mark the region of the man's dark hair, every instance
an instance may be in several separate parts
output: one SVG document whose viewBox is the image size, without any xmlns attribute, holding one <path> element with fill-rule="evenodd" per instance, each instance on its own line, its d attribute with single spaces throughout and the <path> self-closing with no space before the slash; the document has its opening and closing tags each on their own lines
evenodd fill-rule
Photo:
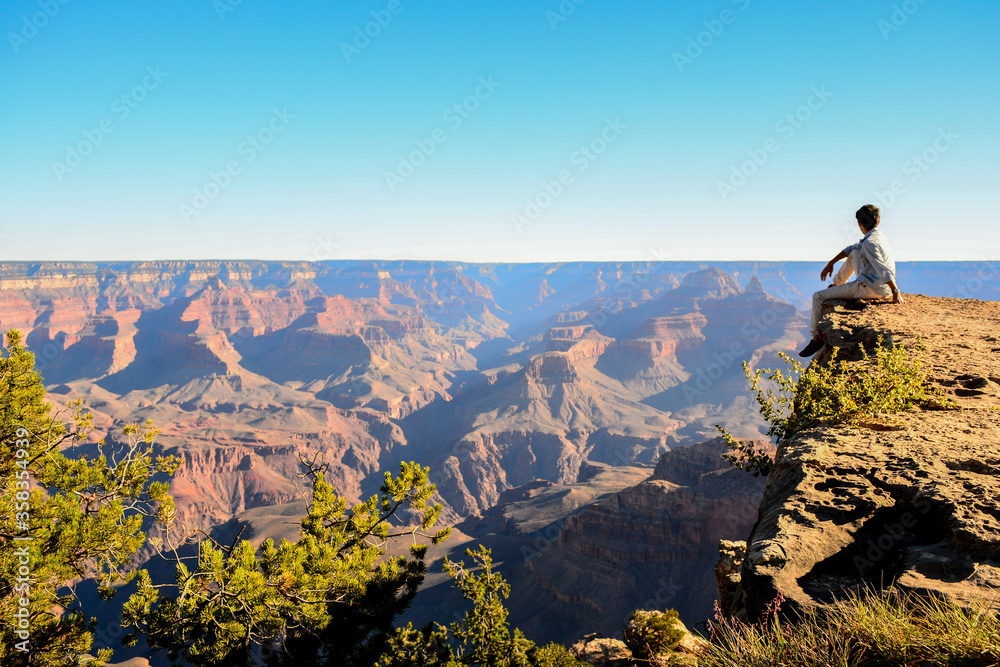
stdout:
<svg viewBox="0 0 1000 667">
<path fill-rule="evenodd" d="M 860 208 L 856 213 L 856 218 L 861 225 L 866 231 L 870 231 L 880 224 L 880 212 L 877 206 L 869 204 Z"/>
</svg>

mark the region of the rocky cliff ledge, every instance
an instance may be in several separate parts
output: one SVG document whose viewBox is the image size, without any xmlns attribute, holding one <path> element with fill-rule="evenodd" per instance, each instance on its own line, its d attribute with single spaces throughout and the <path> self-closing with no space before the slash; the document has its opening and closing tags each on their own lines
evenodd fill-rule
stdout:
<svg viewBox="0 0 1000 667">
<path fill-rule="evenodd" d="M 905 304 L 838 304 L 823 323 L 831 343 L 844 349 L 846 357 L 856 356 L 859 342 L 871 350 L 881 334 L 886 342 L 916 349 L 920 340 L 926 347 L 920 358 L 932 384 L 958 405 L 956 409 L 916 409 L 861 428 L 826 426 L 800 433 L 779 449 L 748 546 L 735 601 L 736 616 L 755 620 L 779 590 L 794 609 L 830 602 L 834 596 L 866 586 L 881 588 L 893 583 L 901 587 L 965 600 L 984 596 L 1000 606 L 1000 320 L 1000 303 L 910 296 Z"/>
</svg>

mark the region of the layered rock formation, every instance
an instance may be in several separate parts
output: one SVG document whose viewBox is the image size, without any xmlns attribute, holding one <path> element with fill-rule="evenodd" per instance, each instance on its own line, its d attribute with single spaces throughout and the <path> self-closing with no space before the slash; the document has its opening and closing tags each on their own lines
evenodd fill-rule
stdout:
<svg viewBox="0 0 1000 667">
<path fill-rule="evenodd" d="M 919 355 L 932 387 L 939 389 L 956 409 L 916 409 L 859 427 L 825 426 L 802 432 L 781 447 L 760 508 L 761 516 L 750 537 L 735 602 L 735 615 L 755 620 L 780 590 L 792 608 L 824 604 L 847 591 L 891 585 L 966 600 L 978 597 L 996 602 L 1000 589 L 1000 410 L 1000 303 L 908 296 L 905 304 L 838 304 L 823 325 L 831 343 L 840 346 L 847 358 L 857 357 L 859 344 L 870 350 L 881 335 L 886 343 L 925 350 Z M 931 406 L 945 407 L 938 399 Z"/>
<path fill-rule="evenodd" d="M 487 512 L 506 490 L 539 479 L 562 485 L 576 483 L 588 464 L 652 464 L 667 449 L 713 435 L 717 421 L 742 435 L 759 434 L 761 422 L 747 401 L 740 363 L 797 345 L 803 320 L 791 305 L 767 296 L 752 279 L 745 292 L 733 276 L 712 267 L 682 275 L 677 266 L 661 264 L 473 265 L 409 262 L 206 262 L 0 264 L 0 328 L 21 328 L 55 397 L 67 401 L 80 397 L 95 413 L 102 432 L 113 433 L 125 423 L 151 418 L 165 431 L 159 442 L 187 462 L 175 481 L 181 518 L 207 529 L 252 508 L 289 502 L 300 492 L 295 475 L 300 455 L 323 457 L 340 489 L 352 502 L 375 490 L 384 472 L 406 458 L 432 467 L 449 522 Z"/>
<path fill-rule="evenodd" d="M 767 296 L 755 282 L 747 293 L 729 276 L 713 268 L 686 276 L 679 286 L 637 306 L 612 313 L 595 309 L 592 299 L 584 310 L 568 311 L 550 320 L 537 353 L 531 347 L 518 357 L 520 364 L 467 381 L 465 389 L 453 391 L 448 417 L 470 417 L 458 433 L 442 431 L 439 436 L 449 447 L 437 449 L 431 464 L 442 472 L 439 482 L 446 500 L 465 514 L 482 512 L 496 501 L 503 489 L 538 477 L 562 484 L 572 483 L 585 461 L 598 461 L 614 465 L 655 462 L 659 455 L 678 444 L 695 442 L 715 436 L 715 423 L 722 423 L 745 436 L 759 435 L 759 429 L 746 429 L 747 423 L 758 424 L 759 417 L 747 401 L 741 361 L 776 360 L 775 353 L 794 345 L 802 320 L 793 306 Z"/>
</svg>

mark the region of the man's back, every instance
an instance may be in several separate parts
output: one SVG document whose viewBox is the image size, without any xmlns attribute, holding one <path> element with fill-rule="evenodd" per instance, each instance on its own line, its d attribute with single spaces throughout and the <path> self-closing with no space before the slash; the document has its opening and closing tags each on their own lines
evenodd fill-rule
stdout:
<svg viewBox="0 0 1000 667">
<path fill-rule="evenodd" d="M 883 285 L 891 280 L 895 280 L 896 271 L 893 253 L 886 237 L 880 229 L 876 228 L 866 234 L 861 241 L 845 250 L 849 255 L 851 250 L 856 249 L 860 251 L 858 255 L 858 264 L 855 268 L 859 281 L 874 285 Z"/>
</svg>

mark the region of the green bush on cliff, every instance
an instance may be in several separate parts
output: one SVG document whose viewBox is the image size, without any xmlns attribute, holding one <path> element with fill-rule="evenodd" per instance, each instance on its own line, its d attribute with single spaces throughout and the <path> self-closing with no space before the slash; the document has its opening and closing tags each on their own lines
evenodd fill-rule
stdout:
<svg viewBox="0 0 1000 667">
<path fill-rule="evenodd" d="M 539 647 L 528 653 L 532 667 L 588 667 L 588 663 L 581 662 L 571 654 L 564 646 L 555 643 L 551 643 L 543 647 Z"/>
<path fill-rule="evenodd" d="M 792 395 L 794 399 L 791 412 L 785 416 L 776 415 L 769 433 L 783 439 L 823 422 L 844 423 L 857 426 L 864 420 L 877 419 L 880 414 L 900 412 L 927 400 L 926 377 L 919 360 L 912 356 L 909 350 L 901 346 L 885 347 L 880 335 L 872 356 L 860 344 L 861 360 L 853 363 L 837 359 L 839 348 L 834 348 L 828 364 L 814 364 L 804 371 L 798 362 L 792 361 L 799 380 L 793 387 Z M 751 382 L 763 410 L 768 395 L 758 389 L 761 370 L 753 374 Z M 924 346 L 918 345 L 916 352 L 921 352 Z M 785 355 L 786 364 L 791 360 Z"/>
<path fill-rule="evenodd" d="M 649 661 L 674 649 L 684 636 L 684 631 L 678 626 L 679 614 L 675 609 L 669 609 L 662 613 L 637 610 L 633 612 L 625 629 L 623 639 L 635 658 L 642 660 Z"/>
<path fill-rule="evenodd" d="M 865 421 L 878 419 L 881 414 L 901 412 L 930 398 L 921 364 L 907 349 L 900 346 L 886 347 L 880 335 L 872 355 L 860 344 L 861 359 L 856 362 L 838 361 L 839 348 L 834 347 L 828 364 L 812 364 L 804 370 L 801 364 L 784 353 L 778 354 L 790 369 L 758 369 L 754 372 L 745 361 L 744 370 L 754 392 L 760 413 L 769 424 L 768 435 L 783 441 L 802 431 L 822 423 L 858 425 Z M 734 466 L 759 474 L 768 474 L 772 460 L 751 441 L 738 441 L 722 427 L 716 426 L 732 450 L 726 457 Z M 915 352 L 921 352 L 924 347 L 919 342 Z"/>
</svg>

